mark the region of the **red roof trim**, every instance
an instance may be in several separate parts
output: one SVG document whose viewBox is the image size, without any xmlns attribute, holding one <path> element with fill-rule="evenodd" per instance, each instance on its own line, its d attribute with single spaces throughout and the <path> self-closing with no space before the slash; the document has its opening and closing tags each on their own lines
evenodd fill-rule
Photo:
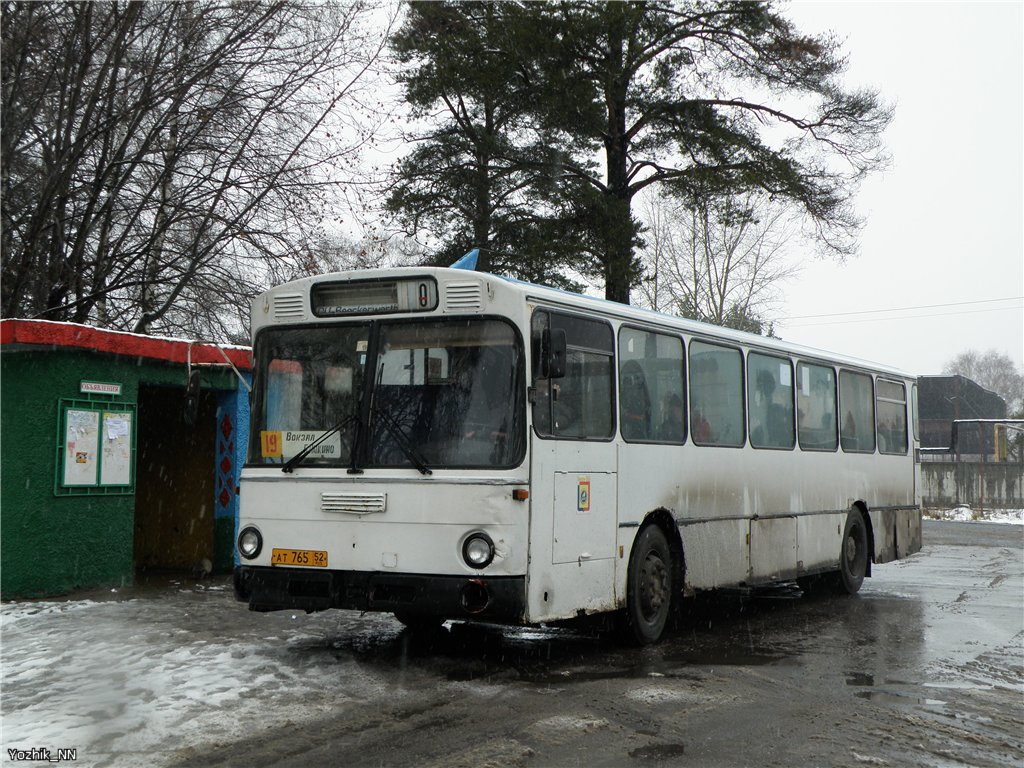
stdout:
<svg viewBox="0 0 1024 768">
<path fill-rule="evenodd" d="M 214 344 L 145 336 L 130 333 L 100 329 L 78 324 L 35 320 L 5 319 L 0 322 L 0 345 L 21 344 L 52 346 L 85 349 L 119 355 L 133 356 L 184 364 L 191 358 L 191 362 L 199 364 L 216 363 L 225 364 L 225 355 L 241 370 L 252 370 L 251 348 L 231 346 L 218 347 Z"/>
</svg>

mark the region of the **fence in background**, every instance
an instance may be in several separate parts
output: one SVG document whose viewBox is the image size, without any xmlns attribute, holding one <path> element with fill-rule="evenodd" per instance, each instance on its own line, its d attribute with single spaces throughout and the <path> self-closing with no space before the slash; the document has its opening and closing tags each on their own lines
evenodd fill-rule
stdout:
<svg viewBox="0 0 1024 768">
<path fill-rule="evenodd" d="M 947 449 L 921 449 L 919 453 L 920 478 L 919 493 L 922 506 L 926 508 L 945 508 L 965 505 L 976 511 L 988 509 L 1024 509 L 1024 420 L 958 420 L 953 422 L 952 445 Z M 970 453 L 960 450 L 965 447 Z"/>
</svg>

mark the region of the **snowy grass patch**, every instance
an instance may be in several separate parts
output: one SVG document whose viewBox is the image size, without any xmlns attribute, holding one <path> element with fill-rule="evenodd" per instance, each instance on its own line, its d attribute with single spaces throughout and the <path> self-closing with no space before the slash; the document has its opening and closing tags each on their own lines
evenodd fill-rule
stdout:
<svg viewBox="0 0 1024 768">
<path fill-rule="evenodd" d="M 963 522 L 982 522 L 1024 525 L 1024 509 L 974 509 L 966 505 L 960 505 L 952 508 L 925 508 L 923 512 L 924 516 L 930 519 Z"/>
</svg>

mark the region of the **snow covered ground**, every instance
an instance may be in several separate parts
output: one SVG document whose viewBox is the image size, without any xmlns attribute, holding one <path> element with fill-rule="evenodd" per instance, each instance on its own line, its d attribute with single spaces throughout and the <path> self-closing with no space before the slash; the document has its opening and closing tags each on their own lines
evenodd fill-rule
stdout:
<svg viewBox="0 0 1024 768">
<path fill-rule="evenodd" d="M 962 522 L 981 522 L 1024 525 L 1024 509 L 973 509 L 965 504 L 954 508 L 940 509 L 924 509 L 924 515 L 930 519 L 947 520 Z"/>
<path fill-rule="evenodd" d="M 303 728 L 324 718 L 368 718 L 366 729 L 383 727 L 372 718 L 393 707 L 416 707 L 423 698 L 474 702 L 473 707 L 502 697 L 520 672 L 497 661 L 496 681 L 466 679 L 461 666 L 479 664 L 473 653 L 434 657 L 414 648 L 407 658 L 408 636 L 390 615 L 348 612 L 252 614 L 233 598 L 228 577 L 197 582 L 185 580 L 74 595 L 71 599 L 9 602 L 0 606 L 0 670 L 2 674 L 0 766 L 13 765 L 7 749 L 78 749 L 78 766 L 170 766 L 187 759 L 201 765 L 210 752 L 271 729 Z M 897 598 L 893 595 L 917 593 L 894 580 L 914 576 L 915 588 L 927 592 L 934 581 L 949 593 L 920 602 L 919 611 L 940 611 L 947 623 L 957 618 L 973 628 L 976 617 L 964 613 L 968 591 L 979 600 L 1020 584 L 1019 572 L 1003 572 L 1019 560 L 1019 546 L 990 549 L 993 571 L 971 560 L 956 573 L 965 574 L 964 587 L 936 578 L 934 568 L 949 576 L 949 546 L 941 557 L 911 559 L 891 566 L 891 574 L 872 587 L 878 592 L 869 616 L 917 597 Z M 943 633 L 933 629 L 918 638 L 948 655 L 947 643 L 976 656 L 978 639 L 963 645 L 963 626 Z M 522 646 L 557 648 L 575 663 L 576 645 L 553 640 L 548 647 L 527 639 L 540 630 L 514 630 Z M 1023 510 L 985 511 L 981 522 L 1024 523 Z M 1002 526 L 949 526 L 981 532 L 1017 543 Z M 491 647 L 481 640 L 480 658 L 503 658 L 507 646 Z M 591 717 L 592 700 L 584 697 L 569 714 L 577 718 Z M 976 519 L 969 508 L 943 511 L 941 519 Z M 680 636 L 676 653 L 692 654 L 693 637 Z M 1019 606 L 1010 600 L 1008 623 L 1019 628 Z M 544 668 L 544 663 L 528 655 L 524 669 Z M 649 685 L 643 664 L 639 682 Z M 1010 658 L 1019 670 L 1019 653 Z M 673 652 L 670 641 L 660 653 Z M 918 650 L 915 663 L 928 655 Z M 857 626 L 867 619 L 858 612 Z"/>
<path fill-rule="evenodd" d="M 221 581 L 172 583 L 161 588 L 127 588 L 80 600 L 3 603 L 1 613 L 3 690 L 0 765 L 10 765 L 7 749 L 77 748 L 79 764 L 98 766 L 161 765 L 195 744 L 231 740 L 251 729 L 259 731 L 267 723 L 314 717 L 346 700 L 371 696 L 382 683 L 349 664 L 343 682 L 338 679 L 338 665 L 325 638 L 334 631 L 339 614 L 297 615 L 286 612 L 260 617 L 233 600 L 228 583 Z M 402 627 L 387 614 L 349 618 L 349 631 L 398 634 Z M 273 702 L 273 718 L 268 718 L 268 699 Z"/>
</svg>

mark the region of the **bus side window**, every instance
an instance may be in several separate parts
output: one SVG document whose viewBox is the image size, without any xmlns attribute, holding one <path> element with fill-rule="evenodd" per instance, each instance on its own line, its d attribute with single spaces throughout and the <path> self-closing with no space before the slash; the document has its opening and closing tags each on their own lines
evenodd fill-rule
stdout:
<svg viewBox="0 0 1024 768">
<path fill-rule="evenodd" d="M 797 399 L 799 444 L 802 450 L 819 450 L 834 451 L 838 446 L 836 383 L 835 372 L 831 367 L 800 362 L 797 366 Z"/>
<path fill-rule="evenodd" d="M 620 433 L 626 442 L 656 442 L 680 444 L 685 441 L 684 392 L 684 363 L 682 341 L 680 337 L 623 326 L 619 333 L 619 351 Z"/>
<path fill-rule="evenodd" d="M 875 418 L 872 380 L 870 375 L 845 370 L 841 370 L 839 378 L 840 428 L 840 444 L 845 452 L 875 452 Z"/>
<path fill-rule="evenodd" d="M 794 422 L 792 368 L 788 359 L 750 352 L 748 356 L 747 387 L 751 445 L 756 448 L 792 448 L 794 444 Z"/>
<path fill-rule="evenodd" d="M 903 384 L 878 378 L 877 382 L 876 405 L 878 425 L 878 443 L 880 452 L 890 454 L 906 454 L 908 447 L 906 397 L 906 391 Z"/>
<path fill-rule="evenodd" d="M 690 345 L 689 373 L 690 377 L 690 434 L 695 443 L 703 445 L 739 447 L 745 443 L 742 353 L 737 349 L 720 346 L 694 340 Z"/>
<path fill-rule="evenodd" d="M 918 400 L 918 388 L 916 383 L 911 385 L 911 409 L 914 441 L 920 441 L 920 426 Z"/>
<path fill-rule="evenodd" d="M 539 311 L 534 314 L 531 331 L 534 365 L 534 427 L 539 435 L 560 438 L 593 439 L 609 439 L 614 431 L 613 405 L 613 338 L 610 326 L 604 322 L 568 315 Z M 557 379 L 540 379 L 540 341 L 547 327 L 565 331 L 567 348 L 565 375 Z"/>
</svg>

